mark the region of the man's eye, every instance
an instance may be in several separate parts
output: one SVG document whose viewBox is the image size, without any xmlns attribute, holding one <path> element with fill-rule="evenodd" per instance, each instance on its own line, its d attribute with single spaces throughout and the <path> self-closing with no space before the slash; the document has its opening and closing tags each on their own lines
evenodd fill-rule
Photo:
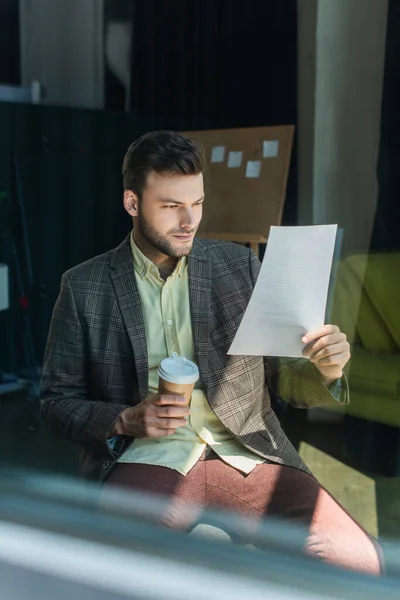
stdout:
<svg viewBox="0 0 400 600">
<path fill-rule="evenodd" d="M 176 205 L 166 205 L 165 208 L 175 208 L 178 206 Z"/>
</svg>

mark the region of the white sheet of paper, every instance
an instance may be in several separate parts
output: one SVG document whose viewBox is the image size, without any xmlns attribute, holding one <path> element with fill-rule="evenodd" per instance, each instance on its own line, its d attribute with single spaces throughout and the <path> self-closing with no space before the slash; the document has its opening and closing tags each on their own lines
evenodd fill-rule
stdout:
<svg viewBox="0 0 400 600">
<path fill-rule="evenodd" d="M 263 158 L 274 158 L 278 156 L 279 150 L 279 141 L 277 140 L 272 140 L 270 141 L 264 141 L 263 144 Z"/>
<path fill-rule="evenodd" d="M 224 162 L 225 152 L 225 147 L 223 146 L 216 146 L 212 148 L 211 155 L 211 163 L 220 163 Z"/>
<path fill-rule="evenodd" d="M 258 178 L 260 177 L 261 169 L 261 161 L 247 161 L 245 176 L 247 178 Z"/>
<path fill-rule="evenodd" d="M 304 334 L 323 325 L 337 229 L 337 225 L 320 225 L 322 226 L 271 227 L 265 254 L 257 282 L 251 298 L 228 354 L 286 357 L 301 357 L 304 346 L 301 341 Z"/>
<path fill-rule="evenodd" d="M 228 153 L 228 158 L 227 167 L 230 168 L 238 168 L 241 166 L 243 157 L 243 152 L 241 151 L 232 151 Z"/>
</svg>

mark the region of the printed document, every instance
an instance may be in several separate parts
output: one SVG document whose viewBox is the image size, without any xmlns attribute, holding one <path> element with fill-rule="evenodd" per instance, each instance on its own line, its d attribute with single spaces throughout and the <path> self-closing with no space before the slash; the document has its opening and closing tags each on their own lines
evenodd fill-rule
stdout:
<svg viewBox="0 0 400 600">
<path fill-rule="evenodd" d="M 319 225 L 321 226 L 271 227 L 265 254 L 256 285 L 249 303 L 228 354 L 237 355 L 256 355 L 282 357 L 301 357 L 304 345 L 301 341 L 305 334 L 323 325 L 325 316 L 328 291 L 337 229 L 337 225 Z"/>
</svg>

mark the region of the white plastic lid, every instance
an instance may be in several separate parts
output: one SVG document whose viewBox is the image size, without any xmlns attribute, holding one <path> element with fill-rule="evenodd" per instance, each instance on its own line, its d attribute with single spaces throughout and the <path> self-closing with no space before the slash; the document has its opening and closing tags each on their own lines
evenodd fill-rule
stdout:
<svg viewBox="0 0 400 600">
<path fill-rule="evenodd" d="M 191 384 L 196 382 L 199 378 L 199 370 L 196 364 L 182 356 L 174 355 L 170 358 L 167 358 L 162 361 L 158 369 L 158 373 L 161 378 L 171 383 L 182 384 Z"/>
</svg>

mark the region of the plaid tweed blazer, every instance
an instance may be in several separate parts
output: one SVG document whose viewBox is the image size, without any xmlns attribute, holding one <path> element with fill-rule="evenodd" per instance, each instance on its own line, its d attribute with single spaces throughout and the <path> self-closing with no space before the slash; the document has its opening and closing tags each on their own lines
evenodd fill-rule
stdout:
<svg viewBox="0 0 400 600">
<path fill-rule="evenodd" d="M 120 413 L 129 406 L 139 403 L 148 394 L 148 365 L 145 328 L 128 236 L 119 247 L 73 268 L 63 275 L 60 292 L 53 312 L 46 349 L 40 392 L 42 419 L 52 430 L 82 446 L 82 471 L 85 476 L 103 478 L 132 439 L 122 437 L 114 450 L 110 450 L 107 440 Z M 227 352 L 234 337 L 253 291 L 261 264 L 253 252 L 241 246 L 225 242 L 196 239 L 189 260 L 189 288 L 192 324 L 196 355 L 202 382 L 209 404 L 223 424 L 239 442 L 259 455 L 277 463 L 309 471 L 283 431 L 271 407 L 270 393 L 275 393 L 297 407 L 310 407 L 338 404 L 336 400 L 321 382 L 314 366 L 305 359 L 274 359 L 255 356 L 228 356 Z"/>
</svg>

